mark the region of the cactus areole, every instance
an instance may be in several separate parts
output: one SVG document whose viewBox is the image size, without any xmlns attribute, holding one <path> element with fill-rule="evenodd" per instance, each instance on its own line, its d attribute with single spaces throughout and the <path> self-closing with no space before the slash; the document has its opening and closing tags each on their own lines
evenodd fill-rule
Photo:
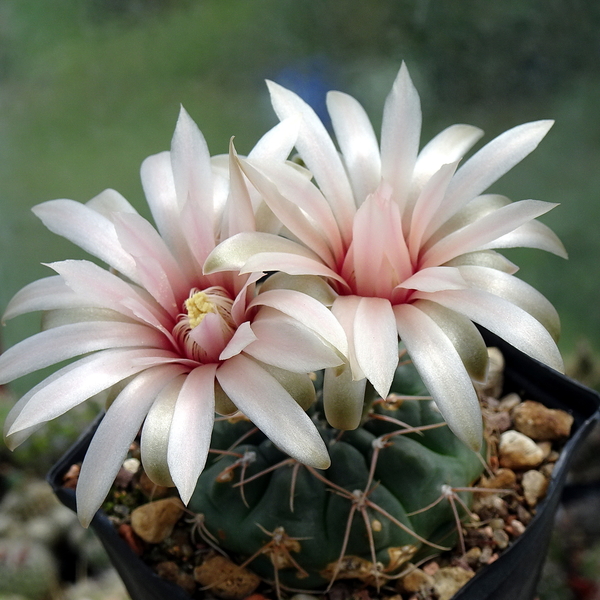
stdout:
<svg viewBox="0 0 600 600">
<path fill-rule="evenodd" d="M 215 424 L 212 442 L 212 462 L 202 474 L 188 508 L 204 516 L 205 526 L 223 548 L 266 580 L 294 589 L 319 589 L 338 579 L 357 578 L 369 584 L 381 585 L 407 562 L 453 545 L 456 540 L 456 526 L 451 505 L 446 501 L 436 502 L 449 488 L 469 487 L 482 471 L 482 459 L 450 432 L 411 364 L 402 364 L 397 370 L 391 394 L 386 400 L 375 400 L 366 413 L 363 424 L 355 430 L 341 432 L 326 425 L 318 402 L 311 412 L 329 449 L 332 465 L 324 472 L 302 465 L 286 456 L 248 421 L 233 423 L 223 420 Z"/>
</svg>

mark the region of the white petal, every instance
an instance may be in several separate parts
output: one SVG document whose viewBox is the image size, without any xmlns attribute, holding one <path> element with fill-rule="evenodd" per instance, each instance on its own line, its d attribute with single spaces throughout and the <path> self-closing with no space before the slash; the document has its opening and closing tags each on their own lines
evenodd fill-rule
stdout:
<svg viewBox="0 0 600 600">
<path fill-rule="evenodd" d="M 252 360 L 242 355 L 238 355 L 222 364 L 217 371 L 217 378 L 224 391 L 241 411 L 282 450 L 301 463 L 322 469 L 328 468 L 330 461 L 325 444 L 312 421 L 283 387 L 268 373 Z"/>
<path fill-rule="evenodd" d="M 560 321 L 558 313 L 551 303 L 537 290 L 525 282 L 509 274 L 482 266 L 462 266 L 459 270 L 467 282 L 472 286 L 503 298 L 525 310 L 544 325 L 544 326 L 557 341 L 560 333 Z"/>
<path fill-rule="evenodd" d="M 173 378 L 181 373 L 181 367 L 177 365 L 168 365 L 148 370 L 134 378 L 120 393 L 112 403 L 94 435 L 82 464 L 76 491 L 78 517 L 83 526 L 87 527 L 108 493 L 120 469 L 132 442 L 157 394 Z"/>
<path fill-rule="evenodd" d="M 346 336 L 342 327 L 329 309 L 310 296 L 294 290 L 271 290 L 259 294 L 247 307 L 260 306 L 268 306 L 277 310 L 296 320 L 319 335 L 324 340 L 343 355 L 347 355 L 348 347 Z"/>
<path fill-rule="evenodd" d="M 449 127 L 442 131 L 423 147 L 418 156 L 413 175 L 413 192 L 416 196 L 428 181 L 444 164 L 453 163 L 461 159 L 468 150 L 482 137 L 484 132 L 480 129 L 471 125 L 457 124 Z"/>
<path fill-rule="evenodd" d="M 362 371 L 381 397 L 387 397 L 398 363 L 398 338 L 392 306 L 388 300 L 380 298 L 361 298 L 357 308 L 354 324 L 354 343 L 356 356 Z"/>
<path fill-rule="evenodd" d="M 8 437 L 18 431 L 52 419 L 59 416 L 75 406 L 124 379 L 152 366 L 171 361 L 173 354 L 157 350 L 132 350 L 119 349 L 97 352 L 59 370 L 29 391 L 13 408 L 6 421 Z M 146 359 L 143 363 L 139 359 Z"/>
<path fill-rule="evenodd" d="M 331 120 L 353 190 L 357 205 L 361 204 L 370 193 L 374 192 L 381 180 L 381 161 L 377 139 L 369 119 L 364 109 L 357 100 L 347 94 L 339 92 L 329 92 L 327 96 L 327 105 Z"/>
<path fill-rule="evenodd" d="M 444 237 L 425 252 L 421 263 L 422 267 L 442 264 L 463 253 L 493 247 L 493 240 L 515 229 L 524 223 L 546 213 L 557 205 L 546 202 L 534 200 L 524 200 L 504 206 L 453 232 Z"/>
<path fill-rule="evenodd" d="M 64 237 L 80 247 L 90 254 L 99 258 L 118 271 L 136 281 L 135 262 L 128 252 L 122 246 L 117 237 L 113 223 L 96 211 L 81 203 L 70 200 L 54 200 L 35 206 L 32 210 L 50 231 Z"/>
<path fill-rule="evenodd" d="M 298 115 L 301 119 L 296 146 L 305 163 L 314 176 L 320 188 L 330 204 L 345 242 L 349 243 L 355 204 L 350 184 L 346 172 L 332 140 L 318 117 L 310 107 L 294 93 L 273 82 L 267 82 L 275 111 L 280 119 Z"/>
<path fill-rule="evenodd" d="M 216 365 L 204 365 L 195 369 L 188 374 L 178 396 L 170 428 L 168 450 L 168 466 L 173 481 L 177 487 L 183 502 L 188 503 L 194 491 L 198 478 L 204 467 L 210 446 L 214 418 L 215 402 L 215 377 Z"/>
<path fill-rule="evenodd" d="M 458 268 L 442 266 L 440 267 L 431 267 L 420 270 L 397 286 L 400 288 L 410 289 L 429 292 L 433 292 L 448 289 L 464 289 L 467 285 Z"/>
<path fill-rule="evenodd" d="M 253 255 L 264 252 L 277 252 L 294 254 L 319 261 L 319 257 L 308 249 L 297 243 L 276 235 L 260 232 L 244 232 L 233 236 L 223 241 L 210 253 L 204 265 L 204 274 L 210 274 L 222 271 L 239 271 Z"/>
<path fill-rule="evenodd" d="M 431 318 L 413 305 L 403 304 L 394 307 L 398 331 L 419 374 L 452 431 L 466 444 L 476 451 L 480 450 L 482 439 L 482 421 L 478 399 L 469 376 L 456 349 L 450 340 Z"/>
<path fill-rule="evenodd" d="M 69 324 L 36 334 L 26 339 L 7 350 L 0 357 L 0 384 L 6 383 L 24 375 L 82 354 L 110 348 L 125 347 L 169 348 L 163 335 L 159 332 L 144 325 L 129 323 L 106 321 L 108 322 L 86 322 Z"/>
<path fill-rule="evenodd" d="M 219 356 L 219 360 L 226 360 L 238 354 L 246 349 L 248 345 L 256 341 L 257 337 L 252 328 L 250 323 L 246 321 L 239 326 L 231 339 L 225 348 Z"/>
<path fill-rule="evenodd" d="M 11 319 L 17 316 L 31 312 L 37 311 L 57 309 L 66 309 L 78 307 L 82 306 L 82 299 L 70 288 L 66 284 L 60 276 L 55 275 L 35 281 L 27 285 L 18 292 L 15 295 L 10 301 L 3 316 L 3 321 Z"/>
<path fill-rule="evenodd" d="M 342 364 L 342 359 L 312 331 L 300 324 L 297 320 L 286 317 L 277 311 L 271 311 L 263 309 L 253 321 L 252 328 L 257 339 L 244 349 L 245 353 L 261 361 L 293 372 L 306 373 Z M 261 315 L 271 313 L 266 318 Z"/>
<path fill-rule="evenodd" d="M 480 194 L 534 150 L 553 124 L 553 121 L 544 120 L 525 124 L 515 127 L 503 133 L 490 142 L 463 164 L 457 172 L 449 186 L 445 201 L 427 233 L 432 232 L 471 200 Z"/>
<path fill-rule="evenodd" d="M 429 294 L 418 292 L 414 296 L 428 298 L 462 314 L 494 333 L 525 353 L 559 371 L 564 372 L 564 365 L 558 349 L 551 335 L 541 323 L 527 312 L 509 301 L 484 291 L 472 289 L 465 290 L 450 290 Z"/>
<path fill-rule="evenodd" d="M 381 145 L 382 177 L 394 190 L 394 197 L 401 208 L 405 205 L 410 188 L 414 168 L 418 152 L 421 128 L 421 109 L 419 95 L 411 80 L 406 65 L 403 63 L 385 103 L 383 115 Z"/>
<path fill-rule="evenodd" d="M 290 154 L 296 142 L 299 130 L 300 118 L 293 116 L 283 120 L 278 124 L 263 135 L 248 155 L 248 158 L 262 160 L 277 163 L 285 161 Z"/>
</svg>

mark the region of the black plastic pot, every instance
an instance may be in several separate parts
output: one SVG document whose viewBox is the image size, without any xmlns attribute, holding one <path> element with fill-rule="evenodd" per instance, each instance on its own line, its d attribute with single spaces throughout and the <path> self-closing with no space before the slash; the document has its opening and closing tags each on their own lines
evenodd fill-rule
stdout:
<svg viewBox="0 0 600 600">
<path fill-rule="evenodd" d="M 574 420 L 572 434 L 555 466 L 546 498 L 538 507 L 537 513 L 523 534 L 495 562 L 483 569 L 454 596 L 452 600 L 532 600 L 546 556 L 555 514 L 559 505 L 567 474 L 572 457 L 596 422 L 600 419 L 600 395 L 565 376 L 552 370 L 510 346 L 496 336 L 486 333 L 487 344 L 499 347 L 506 360 L 504 392 L 514 391 L 529 399 L 538 401 L 550 408 L 559 408 L 572 413 Z M 103 512 L 99 511 L 93 520 L 91 526 L 101 541 L 133 600 L 190 600 L 190 596 L 179 587 L 160 578 L 139 558 L 119 536 Z M 72 510 L 76 509 L 75 492 L 61 486 L 63 476 L 72 464 L 81 462 L 97 426 L 97 421 L 90 428 L 52 469 L 48 475 L 48 480 L 60 501 Z"/>
</svg>

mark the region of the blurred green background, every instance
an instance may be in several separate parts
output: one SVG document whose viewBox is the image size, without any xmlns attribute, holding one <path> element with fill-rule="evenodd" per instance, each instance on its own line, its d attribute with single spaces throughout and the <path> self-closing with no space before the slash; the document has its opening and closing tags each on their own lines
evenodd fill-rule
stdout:
<svg viewBox="0 0 600 600">
<path fill-rule="evenodd" d="M 594 348 L 600 347 L 600 328 L 598 259 L 600 252 L 598 195 L 600 188 L 600 3 L 582 0 L 461 0 L 457 2 L 434 0 L 55 0 L 1 0 L 0 5 L 0 303 L 3 308 L 13 294 L 25 284 L 51 272 L 39 263 L 83 256 L 79 250 L 46 230 L 28 210 L 39 202 L 58 197 L 86 201 L 109 186 L 121 191 L 143 214 L 147 214 L 138 174 L 141 161 L 148 155 L 168 148 L 181 102 L 203 130 L 213 154 L 224 152 L 232 134 L 241 153 L 247 152 L 262 133 L 275 122 L 263 80 L 269 77 L 305 95 L 322 111 L 326 89 L 341 89 L 358 97 L 379 127 L 383 102 L 402 60 L 406 61 L 422 98 L 424 117 L 423 142 L 451 123 L 466 122 L 486 130 L 484 142 L 510 127 L 529 120 L 554 117 L 556 124 L 536 152 L 491 188 L 514 199 L 535 198 L 562 204 L 543 219 L 560 235 L 570 255 L 569 262 L 536 250 L 515 250 L 508 253 L 522 268 L 520 276 L 541 290 L 557 307 L 563 319 L 562 351 L 568 356 L 583 338 Z M 39 330 L 35 315 L 16 319 L 1 330 L 5 347 Z M 14 386 L 18 393 L 30 385 L 29 381 Z"/>
</svg>

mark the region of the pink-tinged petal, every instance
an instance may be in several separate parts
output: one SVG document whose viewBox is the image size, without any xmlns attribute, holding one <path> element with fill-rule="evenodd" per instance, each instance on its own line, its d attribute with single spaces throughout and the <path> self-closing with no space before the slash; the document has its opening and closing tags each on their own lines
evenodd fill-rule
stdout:
<svg viewBox="0 0 600 600">
<path fill-rule="evenodd" d="M 5 321 L 29 312 L 50 310 L 54 309 L 73 308 L 82 306 L 82 300 L 72 289 L 68 287 L 60 276 L 51 276 L 32 282 L 21 289 L 10 301 L 2 318 Z"/>
<path fill-rule="evenodd" d="M 120 469 L 132 442 L 137 434 L 146 415 L 157 395 L 171 380 L 183 371 L 179 365 L 167 365 L 145 371 L 134 378 L 118 395 L 105 415 L 93 437 L 82 464 L 77 487 L 77 511 L 79 519 L 83 526 L 87 527 L 107 495 Z"/>
<path fill-rule="evenodd" d="M 261 160 L 274 163 L 279 163 L 285 161 L 290 154 L 297 140 L 300 122 L 300 118 L 293 116 L 283 120 L 261 137 L 257 143 L 248 155 L 248 158 Z"/>
<path fill-rule="evenodd" d="M 317 253 L 326 264 L 331 265 L 335 264 L 333 253 L 339 256 L 343 250 L 338 226 L 325 199 L 317 188 L 294 168 L 287 165 L 276 165 L 244 161 L 240 164 L 247 177 L 260 193 L 264 200 L 283 225 L 307 247 Z"/>
<path fill-rule="evenodd" d="M 452 343 L 457 351 L 471 379 L 483 383 L 487 378 L 488 354 L 486 344 L 480 332 L 470 319 L 458 313 L 429 300 L 418 300 L 412 304 L 436 322 Z"/>
<path fill-rule="evenodd" d="M 383 280 L 389 282 L 392 278 L 393 274 L 389 268 L 389 263 L 384 262 L 385 250 L 392 241 L 386 234 L 390 231 L 386 226 L 386 202 L 389 206 L 390 201 L 389 196 L 390 189 L 387 185 L 385 189 L 380 188 L 361 205 L 356 214 L 353 225 L 353 239 L 352 246 L 355 281 L 355 289 L 359 295 L 372 296 L 377 294 L 379 283 Z M 387 274 L 384 266 L 388 265 Z"/>
<path fill-rule="evenodd" d="M 401 68 L 394 82 L 392 89 L 385 102 L 382 126 L 381 145 L 382 177 L 394 190 L 394 198 L 400 207 L 404 207 L 407 200 L 419 146 L 422 116 L 419 95 L 411 80 L 406 66 L 403 62 Z"/>
<path fill-rule="evenodd" d="M 172 314 L 176 314 L 181 309 L 176 299 L 187 296 L 190 286 L 174 257 L 158 233 L 147 220 L 136 214 L 121 213 L 114 216 L 115 226 L 120 243 L 136 261 L 137 280 L 141 282 L 146 290 L 168 311 Z"/>
<path fill-rule="evenodd" d="M 370 121 L 364 109 L 357 100 L 350 95 L 334 91 L 327 94 L 327 105 L 338 144 L 341 150 L 344 162 L 353 190 L 358 207 L 368 195 L 374 192 L 381 180 L 381 161 L 377 139 Z"/>
<path fill-rule="evenodd" d="M 493 240 L 515 229 L 524 223 L 544 214 L 556 206 L 557 204 L 534 200 L 522 200 L 503 207 L 496 210 L 444 237 L 427 250 L 422 258 L 421 267 L 437 265 L 442 264 L 463 253 L 491 247 Z"/>
<path fill-rule="evenodd" d="M 183 199 L 181 207 L 178 201 L 174 183 L 169 152 L 164 152 L 145 158 L 141 168 L 141 178 L 144 191 L 153 219 L 162 238 L 177 258 L 179 263 L 189 277 L 194 275 L 195 267 L 191 251 L 186 241 L 186 236 L 182 234 L 189 222 L 183 215 Z M 205 226 L 210 239 L 213 235 L 211 222 Z M 198 236 L 198 244 L 204 243 L 205 238 Z M 214 241 L 210 245 L 210 250 L 214 245 Z"/>
<path fill-rule="evenodd" d="M 562 258 L 568 258 L 567 252 L 564 246 L 556 234 L 548 227 L 544 224 L 536 220 L 534 220 L 520 226 L 511 232 L 499 237 L 489 244 L 483 246 L 482 248 L 506 248 L 523 247 L 534 248 L 550 252 Z"/>
<path fill-rule="evenodd" d="M 355 347 L 355 321 L 357 309 L 361 299 L 360 296 L 350 295 L 348 296 L 339 296 L 334 302 L 331 308 L 332 313 L 338 321 L 343 329 L 347 338 L 348 344 L 348 350 L 347 355 L 351 370 L 353 379 L 357 381 L 365 378 L 365 375 L 360 367 L 356 356 Z M 346 384 L 340 384 L 340 389 L 344 388 Z M 342 372 L 336 372 L 338 375 Z"/>
<path fill-rule="evenodd" d="M 331 368 L 325 370 L 323 389 L 323 400 L 325 415 L 328 422 L 332 427 L 343 430 L 354 430 L 360 425 L 363 414 L 367 378 L 356 381 L 349 366 L 342 368 Z"/>
<path fill-rule="evenodd" d="M 330 461 L 326 447 L 311 419 L 276 379 L 251 359 L 239 354 L 222 364 L 217 371 L 217 378 L 223 390 L 235 404 L 275 445 L 299 462 L 321 469 L 329 468 Z"/>
<path fill-rule="evenodd" d="M 234 288 L 238 290 L 231 311 L 231 316 L 234 323 L 237 326 L 241 325 L 246 319 L 246 308 L 251 298 L 255 296 L 256 284 L 266 274 L 259 271 L 245 276 L 238 274 L 231 274 L 235 277 L 234 282 Z M 211 278 L 215 276 L 213 274 Z"/>
<path fill-rule="evenodd" d="M 225 210 L 221 227 L 221 233 L 223 237 L 230 237 L 238 233 L 246 231 L 254 231 L 256 227 L 253 206 L 246 182 L 243 175 L 235 149 L 232 138 L 230 141 L 229 152 L 229 177 L 230 187 Z"/>
<path fill-rule="evenodd" d="M 381 397 L 387 397 L 398 363 L 398 338 L 392 306 L 388 299 L 370 297 L 364 297 L 358 304 L 354 321 L 354 345 L 356 357 L 362 371 Z"/>
<path fill-rule="evenodd" d="M 72 323 L 33 335 L 5 351 L 0 357 L 0 384 L 6 383 L 24 375 L 79 355 L 110 348 L 127 347 L 140 347 L 168 349 L 168 344 L 161 333 L 144 325 L 111 321 Z"/>
<path fill-rule="evenodd" d="M 443 202 L 447 188 L 455 172 L 458 162 L 443 165 L 425 184 L 419 196 L 417 197 L 412 214 L 410 228 L 408 232 L 408 246 L 410 249 L 411 260 L 416 263 L 418 258 L 427 228 L 439 209 Z"/>
<path fill-rule="evenodd" d="M 429 299 L 464 315 L 494 333 L 525 353 L 559 371 L 564 372 L 564 365 L 558 349 L 551 335 L 541 323 L 527 312 L 509 301 L 482 290 L 469 289 L 465 290 L 451 290 L 429 294 L 418 292 L 414 296 Z"/>
<path fill-rule="evenodd" d="M 342 237 L 347 246 L 350 240 L 355 204 L 349 180 L 336 148 L 321 121 L 312 109 L 294 93 L 273 82 L 267 82 L 271 96 L 272 103 L 275 111 L 281 120 L 291 116 L 298 115 L 301 119 L 296 146 L 309 170 L 313 173 L 324 195 L 328 200 L 338 223 Z"/>
<path fill-rule="evenodd" d="M 227 360 L 247 349 L 248 346 L 257 340 L 257 337 L 249 321 L 247 321 L 240 324 L 236 330 L 233 336 L 227 345 L 223 350 L 219 356 L 219 360 Z"/>
<path fill-rule="evenodd" d="M 200 323 L 189 332 L 189 339 L 196 343 L 196 345 L 204 350 L 206 356 L 202 358 L 202 362 L 217 362 L 221 353 L 226 346 L 227 340 L 222 325 L 222 317 L 215 313 L 208 313 Z"/>
<path fill-rule="evenodd" d="M 286 253 L 312 259 L 318 261 L 320 257 L 300 244 L 279 236 L 262 232 L 243 232 L 226 239 L 222 242 L 210 253 L 204 265 L 204 273 L 208 275 L 223 271 L 239 271 L 251 257 L 259 253 Z"/>
<path fill-rule="evenodd" d="M 330 310 L 310 296 L 294 290 L 271 290 L 260 294 L 249 303 L 249 308 L 256 306 L 269 306 L 296 320 L 319 335 L 324 340 L 343 355 L 347 355 L 348 347 L 346 336 L 342 327 L 338 321 L 332 314 Z"/>
<path fill-rule="evenodd" d="M 188 374 L 178 396 L 170 427 L 167 458 L 170 473 L 183 501 L 186 505 L 193 494 L 198 478 L 204 467 L 210 446 L 215 410 L 215 379 L 216 365 L 202 365 Z"/>
<path fill-rule="evenodd" d="M 543 120 L 518 126 L 503 133 L 490 142 L 480 150 L 460 167 L 449 186 L 444 203 L 428 230 L 428 234 L 432 233 L 438 227 L 471 200 L 480 194 L 534 150 L 553 124 L 553 121 Z"/>
<path fill-rule="evenodd" d="M 7 437 L 21 430 L 50 420 L 66 412 L 94 395 L 131 376 L 149 367 L 172 360 L 173 353 L 151 349 L 117 349 L 97 352 L 61 369 L 30 390 L 15 406 L 11 412 L 18 410 L 18 414 L 7 431 Z M 136 359 L 146 358 L 143 364 L 135 363 Z"/>
<path fill-rule="evenodd" d="M 151 481 L 157 485 L 168 487 L 174 486 L 168 463 L 168 449 L 171 425 L 176 405 L 181 388 L 187 377 L 186 375 L 180 375 L 168 383 L 158 394 L 147 415 L 142 428 L 140 440 L 140 449 L 141 461 L 145 472 Z"/>
<path fill-rule="evenodd" d="M 331 347 L 327 345 L 312 331 L 301 325 L 297 320 L 285 317 L 280 312 L 267 309 L 261 310 L 252 323 L 252 330 L 256 336 L 255 340 L 244 349 L 245 353 L 262 362 L 297 373 L 307 373 L 342 364 L 342 360 Z"/>
<path fill-rule="evenodd" d="M 118 312 L 127 317 L 143 321 L 166 332 L 163 326 L 171 327 L 165 316 L 158 306 L 154 306 L 150 297 L 144 297 L 144 291 L 129 284 L 117 276 L 88 261 L 81 261 L 69 260 L 48 265 L 62 277 L 68 287 L 74 291 L 80 298 L 80 306 L 85 306 L 84 301 L 88 306 L 107 308 Z"/>
<path fill-rule="evenodd" d="M 112 189 L 107 189 L 102 192 L 84 204 L 89 208 L 97 212 L 110 220 L 115 212 L 137 213 L 134 207 L 118 192 Z"/>
<path fill-rule="evenodd" d="M 135 262 L 128 252 L 124 249 L 118 239 L 113 223 L 101 214 L 83 204 L 70 200 L 54 200 L 37 205 L 32 210 L 50 231 L 64 237 L 80 247 L 90 254 L 95 256 L 136 282 Z"/>
<path fill-rule="evenodd" d="M 468 446 L 478 452 L 482 442 L 482 422 L 479 402 L 471 380 L 456 349 L 449 338 L 430 317 L 413 305 L 403 304 L 394 307 L 397 329 L 413 363 L 451 430 Z"/>
<path fill-rule="evenodd" d="M 552 304 L 537 290 L 525 282 L 509 274 L 481 266 L 465 266 L 458 268 L 470 287 L 480 289 L 505 299 L 521 308 L 530 314 L 545 327 L 557 342 L 560 334 L 560 321 L 558 313 Z"/>
<path fill-rule="evenodd" d="M 213 199 L 212 170 L 209 151 L 205 140 L 200 130 L 183 107 L 181 107 L 172 142 L 170 155 L 172 166 L 175 189 L 180 206 L 189 200 L 205 219 L 210 221 L 213 213 Z"/>
<path fill-rule="evenodd" d="M 260 289 L 263 292 L 274 289 L 289 289 L 298 291 L 306 294 L 316 299 L 326 306 L 330 307 L 336 299 L 337 295 L 326 281 L 318 276 L 308 275 L 298 275 L 294 276 L 281 272 L 277 272 L 270 276 L 261 284 Z"/>
<path fill-rule="evenodd" d="M 434 292 L 449 289 L 463 289 L 467 287 L 467 283 L 461 274 L 459 268 L 443 266 L 441 267 L 431 267 L 420 270 L 397 286 L 399 288 L 423 291 L 428 292 Z"/>
<path fill-rule="evenodd" d="M 413 174 L 412 193 L 416 196 L 420 194 L 426 183 L 444 165 L 460 161 L 482 136 L 484 132 L 480 129 L 471 125 L 457 124 L 449 127 L 442 131 L 423 147 L 417 158 Z"/>
</svg>

